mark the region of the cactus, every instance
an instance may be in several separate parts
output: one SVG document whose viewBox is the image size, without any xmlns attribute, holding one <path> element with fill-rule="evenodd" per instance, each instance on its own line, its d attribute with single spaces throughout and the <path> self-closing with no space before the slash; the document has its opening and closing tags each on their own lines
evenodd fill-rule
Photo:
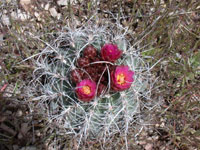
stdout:
<svg viewBox="0 0 200 150">
<path fill-rule="evenodd" d="M 37 68 L 34 73 L 36 77 L 35 80 L 37 89 L 42 94 L 36 99 L 40 101 L 37 106 L 42 110 L 50 123 L 53 122 L 55 123 L 68 134 L 77 135 L 80 139 L 104 139 L 116 133 L 122 133 L 127 134 L 130 123 L 134 121 L 133 117 L 139 113 L 141 104 L 140 103 L 140 98 L 149 97 L 150 93 L 148 67 L 141 57 L 139 53 L 126 38 L 127 30 L 119 25 L 113 24 L 104 25 L 100 26 L 88 23 L 83 26 L 84 27 L 74 28 L 67 27 L 63 29 L 63 32 L 57 34 L 57 38 L 43 50 L 37 59 Z M 115 43 L 123 52 L 122 56 L 114 63 L 117 65 L 126 65 L 135 72 L 134 77 L 134 81 L 129 89 L 122 91 L 110 91 L 111 86 L 110 82 L 111 80 L 108 75 L 106 90 L 101 84 L 102 92 L 98 96 L 96 95 L 92 101 L 87 102 L 81 101 L 77 98 L 75 82 L 79 82 L 79 77 L 80 71 L 84 71 L 77 67 L 77 62 L 83 66 L 88 64 L 87 60 L 80 60 L 80 59 L 84 52 L 84 50 L 88 45 L 92 45 L 100 53 L 102 46 L 106 43 Z M 89 57 L 96 55 L 94 51 L 89 48 L 86 53 L 90 54 Z M 72 73 L 72 71 L 77 69 L 79 70 Z M 99 83 L 96 87 L 100 87 Z M 105 62 L 109 64 L 111 62 Z"/>
</svg>

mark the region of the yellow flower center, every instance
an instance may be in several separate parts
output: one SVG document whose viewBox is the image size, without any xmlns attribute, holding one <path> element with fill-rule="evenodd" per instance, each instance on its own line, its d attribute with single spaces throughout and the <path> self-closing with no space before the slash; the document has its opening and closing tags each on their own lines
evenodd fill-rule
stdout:
<svg viewBox="0 0 200 150">
<path fill-rule="evenodd" d="M 91 92 L 91 88 L 88 86 L 84 86 L 83 85 L 82 90 L 84 94 L 90 94 Z"/>
<path fill-rule="evenodd" d="M 121 85 L 125 83 L 126 82 L 125 79 L 125 75 L 122 73 L 121 73 L 117 75 L 117 83 Z"/>
<path fill-rule="evenodd" d="M 113 50 L 111 49 L 108 50 L 111 54 Z"/>
</svg>

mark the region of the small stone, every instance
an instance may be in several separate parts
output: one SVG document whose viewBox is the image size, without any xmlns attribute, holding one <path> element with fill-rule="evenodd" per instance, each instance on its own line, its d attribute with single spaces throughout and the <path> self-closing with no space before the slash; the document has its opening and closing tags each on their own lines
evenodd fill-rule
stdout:
<svg viewBox="0 0 200 150">
<path fill-rule="evenodd" d="M 7 3 L 10 3 L 12 1 L 10 0 L 6 0 Z"/>
<path fill-rule="evenodd" d="M 39 16 L 40 16 L 38 12 L 35 12 L 34 14 L 37 19 Z"/>
<path fill-rule="evenodd" d="M 41 7 L 44 8 L 44 3 L 43 4 L 42 2 Z"/>
<path fill-rule="evenodd" d="M 58 15 L 58 14 L 55 8 L 53 7 L 54 8 L 50 8 L 49 10 L 52 17 L 57 17 Z"/>
<path fill-rule="evenodd" d="M 32 146 L 26 146 L 28 147 L 23 147 L 19 150 L 37 150 L 37 148 Z"/>
<path fill-rule="evenodd" d="M 3 10 L 3 14 L 7 14 L 8 11 L 5 9 Z"/>
<path fill-rule="evenodd" d="M 19 138 L 17 139 L 22 139 L 23 137 L 23 136 L 20 132 L 17 137 Z"/>
<path fill-rule="evenodd" d="M 148 143 L 145 147 L 145 150 L 152 150 L 153 148 L 153 144 Z"/>
<path fill-rule="evenodd" d="M 146 141 L 139 141 L 140 146 L 141 145 L 145 145 L 146 143 Z"/>
<path fill-rule="evenodd" d="M 60 19 L 61 17 L 61 13 L 58 13 L 57 15 L 57 19 Z"/>
<path fill-rule="evenodd" d="M 49 10 L 49 8 L 50 4 L 48 3 L 47 3 L 44 8 L 45 10 Z"/>
<path fill-rule="evenodd" d="M 81 26 L 81 22 L 76 18 L 78 17 L 74 17 L 74 21 L 76 25 L 77 26 Z"/>
<path fill-rule="evenodd" d="M 31 0 L 20 0 L 20 3 L 23 7 L 23 5 L 27 5 L 31 3 Z"/>
<path fill-rule="evenodd" d="M 158 140 L 159 138 L 159 136 L 154 136 L 153 138 L 154 140 Z"/>
<path fill-rule="evenodd" d="M 24 21 L 30 18 L 30 15 L 28 13 L 22 12 L 21 11 L 19 8 L 16 13 L 15 11 L 11 12 L 11 16 L 13 19 L 14 20 L 19 20 Z"/>
<path fill-rule="evenodd" d="M 4 43 L 3 42 L 3 39 L 4 35 L 0 33 L 0 44 Z M 1 71 L 1 67 L 0 65 L 0 69 Z"/>
<path fill-rule="evenodd" d="M 0 119 L 0 123 L 5 121 L 6 119 L 6 117 L 5 116 L 1 116 Z"/>
<path fill-rule="evenodd" d="M 67 3 L 71 1 L 67 0 L 58 0 L 57 3 L 58 5 L 65 6 L 69 4 Z"/>
<path fill-rule="evenodd" d="M 34 13 L 34 14 L 38 21 L 41 21 L 40 14 L 37 12 Z"/>
<path fill-rule="evenodd" d="M 30 10 L 30 6 L 29 5 L 31 4 L 31 0 L 20 0 L 20 2 L 21 6 L 25 9 L 24 10 L 28 12 Z"/>
<path fill-rule="evenodd" d="M 1 19 L 4 25 L 5 25 L 9 26 L 10 24 L 10 20 L 8 16 L 6 15 L 2 15 Z"/>
<path fill-rule="evenodd" d="M 11 15 L 12 19 L 17 20 L 17 14 L 14 10 L 12 13 L 11 11 Z"/>
<path fill-rule="evenodd" d="M 12 148 L 13 146 L 13 150 L 19 150 L 19 146 L 17 145 L 13 145 Z"/>
<path fill-rule="evenodd" d="M 147 139 L 148 141 L 152 141 L 152 137 L 148 137 Z"/>
<path fill-rule="evenodd" d="M 165 127 L 165 123 L 163 121 L 160 126 L 160 127 L 164 128 Z"/>
<path fill-rule="evenodd" d="M 39 130 L 36 130 L 35 133 L 37 137 L 40 137 L 41 134 Z"/>
<path fill-rule="evenodd" d="M 23 113 L 22 110 L 19 109 L 16 113 L 16 117 L 21 117 Z"/>
<path fill-rule="evenodd" d="M 163 118 L 161 118 L 160 121 L 163 122 L 166 120 Z"/>
</svg>

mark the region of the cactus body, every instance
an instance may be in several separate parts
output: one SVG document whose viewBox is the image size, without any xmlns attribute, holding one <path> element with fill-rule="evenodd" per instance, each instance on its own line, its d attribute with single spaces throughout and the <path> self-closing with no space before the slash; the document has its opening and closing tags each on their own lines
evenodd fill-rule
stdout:
<svg viewBox="0 0 200 150">
<path fill-rule="evenodd" d="M 59 126 L 65 130 L 66 134 L 72 134 L 87 138 L 95 138 L 108 137 L 113 134 L 127 132 L 128 126 L 131 121 L 133 121 L 133 116 L 139 113 L 139 109 L 140 105 L 139 98 L 148 96 L 149 91 L 147 88 L 148 82 L 145 71 L 147 66 L 125 37 L 126 33 L 122 28 L 113 26 L 105 26 L 101 27 L 95 26 L 91 27 L 90 25 L 76 29 L 72 29 L 68 28 L 68 31 L 59 34 L 55 42 L 46 48 L 38 59 L 37 66 L 38 64 L 37 75 L 43 76 L 43 85 L 38 84 L 41 93 L 39 107 L 41 107 L 48 116 L 48 120 L 51 122 L 56 122 Z M 97 93 L 95 97 L 92 101 L 86 102 L 80 101 L 75 94 L 76 88 L 75 82 L 79 82 L 80 78 L 84 78 L 84 75 L 93 78 L 92 73 L 99 71 L 102 75 L 106 70 L 109 75 L 112 69 L 108 69 L 109 62 L 104 61 L 105 65 L 99 64 L 102 60 L 96 56 L 95 48 L 100 56 L 101 47 L 106 43 L 115 43 L 123 52 L 122 57 L 115 62 L 115 65 L 126 65 L 135 72 L 134 81 L 129 89 L 122 91 L 111 91 L 111 80 L 107 74 L 108 79 L 102 78 L 102 83 L 97 83 Z M 88 63 L 91 65 L 96 65 L 93 70 L 89 73 L 84 69 L 80 68 L 88 65 Z M 64 46 L 59 44 L 63 42 L 67 43 Z M 115 30 L 116 34 L 109 34 Z M 85 55 L 87 59 L 80 58 Z M 41 82 L 41 77 L 36 80 Z M 77 70 L 71 74 L 72 70 Z M 86 47 L 87 51 L 83 51 Z M 90 47 L 91 44 L 94 47 Z"/>
</svg>

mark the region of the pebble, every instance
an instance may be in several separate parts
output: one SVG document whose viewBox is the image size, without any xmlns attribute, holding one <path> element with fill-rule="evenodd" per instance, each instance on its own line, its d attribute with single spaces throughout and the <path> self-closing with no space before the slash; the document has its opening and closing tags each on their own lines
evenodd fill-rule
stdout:
<svg viewBox="0 0 200 150">
<path fill-rule="evenodd" d="M 45 10 L 49 10 L 49 8 L 50 4 L 48 3 L 47 3 L 44 8 Z"/>
<path fill-rule="evenodd" d="M 38 21 L 41 21 L 40 14 L 37 12 L 34 13 L 34 14 Z"/>
<path fill-rule="evenodd" d="M 152 137 L 148 137 L 147 139 L 148 141 L 152 141 L 153 140 Z"/>
<path fill-rule="evenodd" d="M 36 130 L 35 133 L 38 138 L 39 136 L 40 138 L 41 134 L 39 130 Z"/>
<path fill-rule="evenodd" d="M 40 16 L 38 12 L 35 12 L 34 14 L 37 19 L 39 16 Z"/>
<path fill-rule="evenodd" d="M 58 13 L 54 7 L 53 7 L 49 9 L 49 11 L 52 17 L 56 18 L 57 16 L 58 18 Z"/>
<path fill-rule="evenodd" d="M 20 0 L 20 4 L 24 9 L 26 12 L 29 12 L 31 7 L 30 8 L 31 0 Z"/>
<path fill-rule="evenodd" d="M 12 115 L 12 111 L 7 110 L 6 113 L 8 115 Z"/>
<path fill-rule="evenodd" d="M 59 5 L 64 6 L 68 5 L 69 0 L 58 0 L 57 3 Z"/>
<path fill-rule="evenodd" d="M 10 24 L 10 20 L 8 16 L 4 14 L 5 15 L 2 15 L 1 19 L 3 24 L 7 26 L 11 25 Z"/>
<path fill-rule="evenodd" d="M 165 123 L 163 121 L 160 126 L 160 127 L 164 128 L 165 127 Z"/>
<path fill-rule="evenodd" d="M 139 141 L 140 146 L 141 145 L 145 145 L 146 143 L 146 141 Z"/>
<path fill-rule="evenodd" d="M 21 12 L 21 10 L 19 8 L 16 13 L 15 11 L 11 12 L 11 17 L 15 20 L 19 20 L 24 21 L 30 18 L 30 15 L 24 12 Z"/>
<path fill-rule="evenodd" d="M 19 150 L 19 146 L 17 145 L 13 145 L 12 148 L 13 146 L 13 150 Z"/>
<path fill-rule="evenodd" d="M 17 139 L 22 139 L 23 137 L 23 136 L 20 132 L 17 137 L 19 138 Z"/>
<path fill-rule="evenodd" d="M 0 33 L 0 45 L 3 44 L 3 39 L 4 35 Z M 1 67 L 0 65 L 0 69 L 1 71 Z"/>
<path fill-rule="evenodd" d="M 37 150 L 37 148 L 32 146 L 26 146 L 28 147 L 24 147 L 19 150 Z"/>
<path fill-rule="evenodd" d="M 153 144 L 148 143 L 145 147 L 145 150 L 152 150 L 153 148 Z"/>
<path fill-rule="evenodd" d="M 10 3 L 12 1 L 10 0 L 6 0 L 7 3 Z"/>
<path fill-rule="evenodd" d="M 27 5 L 31 3 L 31 0 L 20 0 L 20 3 L 22 6 Z"/>
<path fill-rule="evenodd" d="M 16 117 L 21 117 L 23 113 L 22 110 L 18 109 L 20 110 L 17 110 L 16 115 Z"/>
</svg>

